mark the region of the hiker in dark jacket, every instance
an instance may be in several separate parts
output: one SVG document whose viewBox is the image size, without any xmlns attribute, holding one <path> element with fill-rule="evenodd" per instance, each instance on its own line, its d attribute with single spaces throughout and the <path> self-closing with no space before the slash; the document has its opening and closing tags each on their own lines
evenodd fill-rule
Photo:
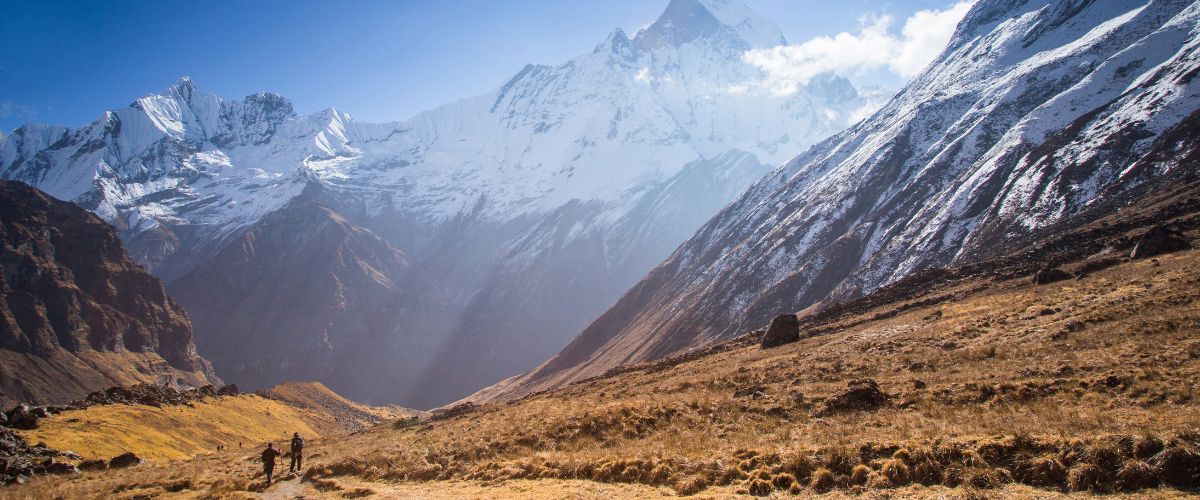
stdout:
<svg viewBox="0 0 1200 500">
<path fill-rule="evenodd" d="M 295 472 L 302 469 L 302 457 L 304 441 L 299 435 L 298 433 L 294 433 L 291 442 L 291 462 L 289 472 Z"/>
<path fill-rule="evenodd" d="M 273 470 L 275 466 L 275 460 L 281 453 L 273 448 L 273 443 L 268 443 L 266 449 L 262 452 L 261 459 L 263 463 L 264 471 L 266 478 L 266 486 L 269 487 L 272 481 Z"/>
</svg>

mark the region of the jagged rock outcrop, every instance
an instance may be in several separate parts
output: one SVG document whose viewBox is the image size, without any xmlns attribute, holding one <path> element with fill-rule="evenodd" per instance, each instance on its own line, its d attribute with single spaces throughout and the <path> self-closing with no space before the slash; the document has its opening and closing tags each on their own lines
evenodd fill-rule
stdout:
<svg viewBox="0 0 1200 500">
<path fill-rule="evenodd" d="M 219 381 L 206 361 L 197 355 L 192 339 L 191 324 L 182 308 L 167 296 L 161 283 L 128 258 L 114 229 L 91 213 L 18 182 L 0 181 L 0 403 L 69 401 L 101 387 L 166 380 L 205 385 Z"/>
</svg>

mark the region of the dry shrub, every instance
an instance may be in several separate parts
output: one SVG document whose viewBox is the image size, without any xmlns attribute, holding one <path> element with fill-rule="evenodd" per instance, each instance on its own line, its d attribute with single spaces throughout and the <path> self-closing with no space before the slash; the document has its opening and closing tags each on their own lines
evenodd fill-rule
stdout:
<svg viewBox="0 0 1200 500">
<path fill-rule="evenodd" d="M 317 490 L 322 491 L 337 491 L 342 489 L 338 483 L 332 480 L 317 478 L 310 479 L 310 481 Z"/>
<path fill-rule="evenodd" d="M 908 484 L 911 480 L 911 474 L 910 469 L 906 463 L 899 459 L 894 458 L 889 460 L 884 461 L 880 469 L 880 474 L 888 480 L 891 485 L 900 486 Z"/>
<path fill-rule="evenodd" d="M 619 476 L 619 479 L 624 482 L 637 482 L 640 478 L 642 474 L 640 467 L 636 463 L 626 464 Z"/>
<path fill-rule="evenodd" d="M 775 475 L 771 480 L 772 485 L 777 489 L 782 490 L 787 490 L 797 483 L 795 476 L 786 472 Z"/>
<path fill-rule="evenodd" d="M 863 464 L 854 465 L 850 475 L 850 483 L 853 485 L 866 485 L 872 470 L 867 466 Z"/>
<path fill-rule="evenodd" d="M 939 462 L 932 460 L 923 460 L 916 463 L 912 468 L 912 479 L 917 482 L 924 485 L 930 485 L 939 484 L 944 481 L 943 467 Z"/>
<path fill-rule="evenodd" d="M 1164 449 L 1164 444 L 1162 440 L 1152 436 L 1143 436 L 1133 445 L 1133 453 L 1135 457 L 1141 460 L 1149 459 Z"/>
<path fill-rule="evenodd" d="M 752 479 L 747 481 L 747 490 L 750 495 L 755 496 L 767 496 L 771 494 L 773 490 L 773 486 L 770 482 L 759 479 Z"/>
<path fill-rule="evenodd" d="M 652 483 L 657 485 L 666 484 L 670 482 L 673 472 L 670 466 L 665 464 L 660 464 L 651 471 L 649 478 Z"/>
<path fill-rule="evenodd" d="M 887 489 L 895 486 L 888 478 L 876 472 L 873 472 L 868 475 L 867 483 L 866 484 L 868 488 L 879 489 Z"/>
<path fill-rule="evenodd" d="M 1161 477 L 1158 469 L 1152 465 L 1144 461 L 1138 460 L 1132 460 L 1125 463 L 1119 470 L 1116 475 L 1116 483 L 1119 488 L 1124 491 L 1134 491 L 1146 488 L 1153 488 L 1158 486 L 1161 481 Z"/>
<path fill-rule="evenodd" d="M 1112 474 L 1120 468 L 1123 461 L 1122 455 L 1120 451 L 1115 445 L 1106 443 L 1101 443 L 1093 446 L 1088 449 L 1082 458 L 1084 462 L 1098 466 L 1108 474 Z"/>
<path fill-rule="evenodd" d="M 892 454 L 892 459 L 900 461 L 906 464 L 912 464 L 912 455 L 909 450 L 904 448 L 900 448 Z"/>
<path fill-rule="evenodd" d="M 701 475 L 693 475 L 676 482 L 674 486 L 676 493 L 682 496 L 686 496 L 693 495 L 702 491 L 709 486 L 708 479 Z"/>
<path fill-rule="evenodd" d="M 920 484 L 927 485 L 941 484 L 944 481 L 943 466 L 929 449 L 920 448 L 908 453 L 909 455 L 906 461 L 911 467 L 910 479 Z M 898 450 L 898 452 L 907 450 Z"/>
<path fill-rule="evenodd" d="M 784 472 L 792 474 L 797 480 L 802 481 L 809 479 L 814 468 L 814 465 L 807 454 L 798 452 L 792 452 L 783 456 L 779 468 L 780 472 Z"/>
<path fill-rule="evenodd" d="M 836 479 L 833 471 L 825 467 L 820 467 L 811 474 L 810 483 L 811 488 L 818 492 L 826 492 L 832 490 L 836 485 Z"/>
<path fill-rule="evenodd" d="M 357 488 L 351 491 L 343 493 L 343 498 L 361 498 L 368 497 L 375 494 L 373 490 L 366 488 Z"/>
<path fill-rule="evenodd" d="M 716 482 L 717 484 L 722 486 L 731 484 L 736 481 L 748 478 L 750 476 L 735 466 L 731 468 L 727 468 L 723 470 L 718 474 Z"/>
<path fill-rule="evenodd" d="M 1095 464 L 1089 463 L 1080 463 L 1071 468 L 1068 474 L 1068 479 L 1067 484 L 1071 491 L 1080 492 L 1104 492 L 1108 490 L 1111 479 L 1104 469 Z"/>
<path fill-rule="evenodd" d="M 1173 445 L 1164 449 L 1153 457 L 1149 462 L 1160 470 L 1162 479 L 1169 484 L 1181 489 L 1194 488 L 1200 483 L 1200 453 L 1179 445 Z"/>
<path fill-rule="evenodd" d="M 1018 462 L 1016 470 L 1016 476 L 1019 481 L 1026 484 L 1042 487 L 1057 487 L 1065 484 L 1067 477 L 1067 469 L 1055 455 L 1043 455 Z"/>
<path fill-rule="evenodd" d="M 992 467 L 967 465 L 953 465 L 944 469 L 944 483 L 948 486 L 961 486 L 982 489 L 990 489 L 998 487 L 1005 483 L 1011 481 L 1011 476 L 1006 470 Z"/>
<path fill-rule="evenodd" d="M 770 482 L 774 476 L 770 470 L 764 468 L 753 472 L 750 476 L 752 478 Z"/>
<path fill-rule="evenodd" d="M 825 467 L 836 473 L 846 475 L 850 475 L 854 466 L 861 463 L 860 458 L 856 450 L 842 447 L 825 450 L 824 463 Z"/>
</svg>

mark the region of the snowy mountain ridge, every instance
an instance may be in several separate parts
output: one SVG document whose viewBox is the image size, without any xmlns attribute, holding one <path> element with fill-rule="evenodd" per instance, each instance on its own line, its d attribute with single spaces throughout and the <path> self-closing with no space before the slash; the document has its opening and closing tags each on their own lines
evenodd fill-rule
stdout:
<svg viewBox="0 0 1200 500">
<path fill-rule="evenodd" d="M 981 0 L 972 7 L 943 54 L 876 114 L 812 148 L 764 177 L 719 213 L 554 358 L 537 370 L 485 391 L 480 398 L 504 397 L 551 387 L 601 373 L 620 364 L 656 359 L 759 327 L 774 315 L 857 297 L 929 267 L 961 266 L 1017 249 L 1064 225 L 1079 224 L 1135 200 L 1136 192 L 1196 174 L 1197 128 L 1200 110 L 1200 3 L 1176 0 L 1113 1 Z"/>
<path fill-rule="evenodd" d="M 862 117 L 862 109 L 876 105 L 840 76 L 823 74 L 789 97 L 776 96 L 752 85 L 763 75 L 741 59 L 746 50 L 783 43 L 779 27 L 729 0 L 671 0 L 663 15 L 631 38 L 618 29 L 592 51 L 558 65 L 528 65 L 497 89 L 435 108 L 398 123 L 363 123 L 333 108 L 301 117 L 284 97 L 265 92 L 230 101 L 203 92 L 188 78 L 78 129 L 30 125 L 20 128 L 0 142 L 0 177 L 21 180 L 90 209 L 117 226 L 136 260 L 170 283 L 200 268 L 220 275 L 226 267 L 210 261 L 230 245 L 249 245 L 244 234 L 288 234 L 282 227 L 260 228 L 268 214 L 312 206 L 292 202 L 308 191 L 322 194 L 309 200 L 354 225 L 339 233 L 347 238 L 381 238 L 426 273 L 441 276 L 435 295 L 453 298 L 443 327 L 428 327 L 427 336 L 442 338 L 451 373 L 436 380 L 464 379 L 413 406 L 447 400 L 535 365 L 548 356 L 718 210 L 767 170 Z M 206 310 L 220 301 L 205 301 L 202 291 L 187 291 L 202 348 L 206 327 L 233 335 L 287 335 L 256 325 L 223 323 L 241 315 Z M 371 326 L 356 325 L 362 332 L 314 332 L 308 337 L 336 339 L 312 351 L 336 351 L 338 335 L 360 340 Z M 238 308 L 269 299 L 232 275 L 226 288 L 253 295 L 232 303 Z M 233 353 L 209 355 L 220 373 L 247 363 Z M 363 394 L 334 382 L 334 389 L 367 400 L 396 403 L 397 394 Z M 384 247 L 373 241 L 345 247 L 375 252 Z M 449 359 L 465 348 L 481 359 Z M 395 390 L 430 391 L 430 383 Z M 279 216 L 274 221 L 298 221 L 306 218 Z M 252 388 L 254 382 L 225 377 Z M 252 254 L 251 262 L 273 262 Z"/>
</svg>

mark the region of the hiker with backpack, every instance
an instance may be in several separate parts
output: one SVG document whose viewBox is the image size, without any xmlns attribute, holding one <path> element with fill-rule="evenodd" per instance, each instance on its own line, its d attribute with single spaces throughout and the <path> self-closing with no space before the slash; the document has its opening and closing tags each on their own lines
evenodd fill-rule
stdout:
<svg viewBox="0 0 1200 500">
<path fill-rule="evenodd" d="M 304 441 L 297 432 L 293 434 L 291 441 L 291 462 L 289 472 L 296 472 L 302 469 L 302 458 Z"/>
</svg>

